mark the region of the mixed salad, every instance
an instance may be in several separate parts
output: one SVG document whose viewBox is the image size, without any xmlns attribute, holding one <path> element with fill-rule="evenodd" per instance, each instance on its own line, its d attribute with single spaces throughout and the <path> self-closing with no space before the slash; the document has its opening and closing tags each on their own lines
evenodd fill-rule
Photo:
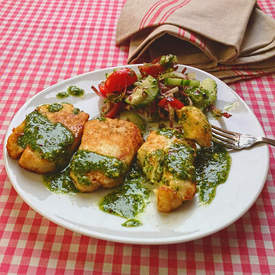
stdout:
<svg viewBox="0 0 275 275">
<path fill-rule="evenodd" d="M 211 78 L 207 78 L 201 81 L 197 80 L 194 74 L 190 73 L 186 73 L 186 68 L 180 71 L 178 69 L 176 55 L 169 54 L 160 57 L 148 63 L 138 66 L 139 73 L 130 68 L 124 68 L 116 69 L 112 72 L 106 75 L 106 80 L 101 82 L 98 87 L 92 86 L 92 89 L 101 97 L 105 99 L 101 109 L 101 116 L 111 118 L 116 117 L 129 120 L 135 123 L 141 128 L 143 127 L 143 120 L 150 121 L 169 121 L 170 127 L 173 127 L 177 121 L 176 111 L 180 109 L 184 106 L 194 106 L 200 109 L 205 113 L 210 112 L 216 117 L 230 117 L 231 115 L 216 108 L 217 90 L 216 82 Z"/>
</svg>

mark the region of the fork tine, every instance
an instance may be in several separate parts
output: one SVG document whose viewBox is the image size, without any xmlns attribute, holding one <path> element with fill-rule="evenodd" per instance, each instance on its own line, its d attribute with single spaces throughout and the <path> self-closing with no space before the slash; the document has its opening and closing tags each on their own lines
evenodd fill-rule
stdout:
<svg viewBox="0 0 275 275">
<path fill-rule="evenodd" d="M 215 134 L 216 133 L 212 133 L 212 136 L 217 139 L 221 141 L 229 144 L 234 145 L 234 141 L 230 139 L 227 139 Z"/>
<path fill-rule="evenodd" d="M 233 137 L 230 133 L 230 135 L 221 131 L 218 131 L 214 129 L 212 129 L 212 133 L 214 133 L 221 136 L 225 137 L 234 141 L 235 140 L 234 135 Z"/>
<path fill-rule="evenodd" d="M 214 141 L 219 143 L 226 147 L 227 148 L 237 150 L 235 149 L 239 149 L 232 143 L 228 143 L 227 140 L 225 140 L 218 136 L 213 135 L 213 139 Z"/>
<path fill-rule="evenodd" d="M 214 139 L 214 141 L 224 146 L 225 148 L 234 150 L 238 150 L 238 148 L 234 146 L 227 144 L 218 140 Z"/>
<path fill-rule="evenodd" d="M 226 147 L 231 149 L 238 150 L 240 149 L 238 145 L 238 133 L 220 128 L 214 125 L 211 125 L 212 129 L 212 135 L 216 140 L 216 141 L 221 143 Z"/>
<path fill-rule="evenodd" d="M 211 125 L 212 129 L 218 130 L 218 131 L 229 134 L 234 135 L 237 133 L 235 132 L 234 132 L 220 128 L 214 125 Z"/>
</svg>

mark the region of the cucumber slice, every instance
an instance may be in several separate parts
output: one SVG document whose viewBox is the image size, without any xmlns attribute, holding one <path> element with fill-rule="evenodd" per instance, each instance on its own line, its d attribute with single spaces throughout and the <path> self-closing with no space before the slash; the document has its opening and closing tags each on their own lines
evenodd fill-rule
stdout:
<svg viewBox="0 0 275 275">
<path fill-rule="evenodd" d="M 155 99 L 159 92 L 158 81 L 153 77 L 149 75 L 144 79 L 140 81 L 139 82 L 137 86 L 134 90 L 132 94 L 128 96 L 125 100 L 125 102 L 131 105 L 137 106 L 144 106 L 150 103 Z"/>
<path fill-rule="evenodd" d="M 208 91 L 209 103 L 210 104 L 214 104 L 216 102 L 217 96 L 217 86 L 216 82 L 212 79 L 211 78 L 207 78 L 203 80 L 200 85 L 202 88 Z"/>
<path fill-rule="evenodd" d="M 191 79 L 183 79 L 182 84 L 183 86 L 198 87 L 200 86 L 200 81 Z"/>
<path fill-rule="evenodd" d="M 164 81 L 165 84 L 171 86 L 182 86 L 199 87 L 200 85 L 200 81 L 191 79 L 187 79 L 177 78 L 167 77 L 169 78 L 165 78 Z"/>
<path fill-rule="evenodd" d="M 186 75 L 182 73 L 177 71 L 170 71 L 172 72 L 167 72 L 160 75 L 159 75 L 158 79 L 161 80 L 162 80 L 166 78 L 179 78 L 183 79 L 185 76 Z"/>
<path fill-rule="evenodd" d="M 129 121 L 133 123 L 142 131 L 144 131 L 146 128 L 146 123 L 143 118 L 136 113 L 134 112 L 129 111 L 125 111 L 120 114 L 119 119 Z"/>
<path fill-rule="evenodd" d="M 182 84 L 182 80 L 184 79 L 178 78 L 172 78 L 168 77 L 170 78 L 165 78 L 164 81 L 165 85 L 172 86 L 181 86 Z"/>
</svg>

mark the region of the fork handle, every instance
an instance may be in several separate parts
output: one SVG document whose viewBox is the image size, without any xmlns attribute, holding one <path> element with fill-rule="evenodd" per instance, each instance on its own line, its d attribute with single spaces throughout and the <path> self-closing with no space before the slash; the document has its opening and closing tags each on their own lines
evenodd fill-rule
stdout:
<svg viewBox="0 0 275 275">
<path fill-rule="evenodd" d="M 262 137 L 258 139 L 257 143 L 265 143 L 275 146 L 275 140 L 273 139 L 268 138 L 264 137 Z"/>
</svg>

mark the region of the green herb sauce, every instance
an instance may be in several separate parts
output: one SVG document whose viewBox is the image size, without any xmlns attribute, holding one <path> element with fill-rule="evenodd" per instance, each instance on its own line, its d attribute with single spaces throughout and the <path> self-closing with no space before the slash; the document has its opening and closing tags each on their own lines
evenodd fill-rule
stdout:
<svg viewBox="0 0 275 275">
<path fill-rule="evenodd" d="M 194 179 L 195 168 L 193 164 L 194 160 L 194 149 L 190 146 L 184 145 L 186 144 L 177 143 L 173 143 L 169 148 L 167 153 L 166 156 L 166 164 L 169 171 L 170 172 L 176 177 L 183 180 L 187 179 L 192 180 Z"/>
<path fill-rule="evenodd" d="M 80 110 L 79 108 L 75 108 L 74 107 L 73 112 L 75 115 L 79 114 Z"/>
<path fill-rule="evenodd" d="M 84 90 L 76 86 L 69 86 L 67 90 L 68 94 L 72 96 L 76 96 L 79 97 L 83 96 L 85 92 L 84 91 Z"/>
<path fill-rule="evenodd" d="M 144 210 L 149 198 L 150 193 L 150 189 L 146 186 L 147 182 L 146 178 L 135 163 L 127 174 L 124 183 L 117 188 L 112 192 L 106 195 L 102 200 L 99 205 L 100 209 L 108 213 L 120 216 L 130 220 L 126 221 L 122 226 L 138 226 L 142 224 L 138 221 L 132 219 Z"/>
<path fill-rule="evenodd" d="M 126 165 L 121 161 L 113 157 L 105 156 L 92 152 L 84 150 L 79 150 L 73 157 L 70 167 L 72 171 L 77 177 L 80 183 L 85 185 L 89 185 L 91 183 L 85 175 L 91 171 L 98 171 L 103 172 L 103 174 L 110 178 L 117 178 L 122 176 L 127 170 Z"/>
<path fill-rule="evenodd" d="M 104 116 L 101 116 L 94 118 L 98 120 L 101 121 L 106 121 L 106 118 Z"/>
<path fill-rule="evenodd" d="M 65 165 L 70 155 L 68 151 L 70 152 L 70 147 L 74 141 L 74 135 L 64 126 L 60 123 L 54 123 L 50 122 L 47 118 L 35 110 L 26 117 L 26 124 L 24 130 L 24 134 L 18 138 L 17 142 L 20 147 L 26 148 L 27 144 L 34 151 L 40 152 L 42 158 L 52 161 L 56 164 L 59 169 Z"/>
<path fill-rule="evenodd" d="M 49 105 L 48 106 L 47 108 L 49 112 L 56 112 L 60 111 L 63 107 L 63 105 L 58 103 L 54 103 Z"/>
<path fill-rule="evenodd" d="M 61 99 L 69 97 L 69 93 L 67 92 L 62 91 L 64 92 L 59 92 L 56 96 L 56 97 Z"/>
<path fill-rule="evenodd" d="M 72 193 L 77 193 L 78 191 L 74 185 L 73 181 L 70 176 L 70 170 L 68 166 L 67 168 L 62 171 L 62 172 L 45 175 L 43 176 L 43 180 L 48 189 L 53 192 L 67 193 L 74 192 Z"/>
<path fill-rule="evenodd" d="M 195 171 L 197 186 L 199 193 L 199 197 L 202 204 L 208 204 L 212 201 L 215 196 L 216 192 L 216 187 L 220 184 L 224 183 L 228 176 L 231 164 L 231 159 L 229 154 L 223 146 L 217 143 L 213 143 L 210 148 L 202 148 L 198 150 L 197 155 L 195 159 Z"/>
<path fill-rule="evenodd" d="M 157 134 L 162 135 L 170 139 L 170 138 L 174 137 L 179 138 L 183 138 L 183 134 L 177 130 L 169 128 L 162 128 L 157 131 Z"/>
<path fill-rule="evenodd" d="M 123 223 L 122 222 L 122 226 L 127 227 L 134 227 L 141 226 L 142 224 L 139 220 L 135 219 L 129 219 Z"/>
<path fill-rule="evenodd" d="M 154 151 L 146 155 L 144 161 L 142 165 L 143 171 L 152 183 L 157 183 L 162 182 L 162 178 L 164 169 L 168 169 L 169 172 L 176 178 L 180 179 L 185 180 L 185 179 L 194 180 L 195 168 L 193 164 L 194 160 L 194 149 L 189 145 L 174 141 L 168 148 L 164 150 L 160 149 Z M 177 139 L 183 138 L 181 133 L 175 129 L 164 128 L 157 131 L 158 134 L 162 135 L 170 139 L 173 137 L 179 138 Z"/>
<path fill-rule="evenodd" d="M 152 183 L 156 183 L 160 182 L 163 174 L 163 170 L 165 163 L 165 151 L 160 149 L 158 149 L 150 153 L 145 156 L 144 162 L 142 166 L 143 171 L 147 177 Z"/>
</svg>

